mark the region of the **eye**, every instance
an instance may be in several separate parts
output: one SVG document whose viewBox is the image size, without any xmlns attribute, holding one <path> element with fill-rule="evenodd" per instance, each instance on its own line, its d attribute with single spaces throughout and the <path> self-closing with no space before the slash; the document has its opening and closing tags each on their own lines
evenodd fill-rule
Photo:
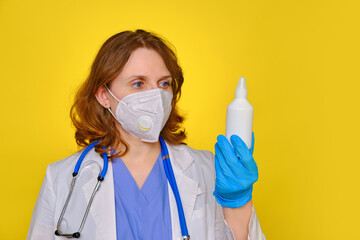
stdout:
<svg viewBox="0 0 360 240">
<path fill-rule="evenodd" d="M 132 86 L 135 88 L 141 88 L 143 85 L 144 84 L 140 81 L 139 81 L 132 83 Z"/>
<path fill-rule="evenodd" d="M 159 84 L 164 88 L 168 88 L 170 84 L 170 82 L 168 81 L 164 81 Z"/>
</svg>

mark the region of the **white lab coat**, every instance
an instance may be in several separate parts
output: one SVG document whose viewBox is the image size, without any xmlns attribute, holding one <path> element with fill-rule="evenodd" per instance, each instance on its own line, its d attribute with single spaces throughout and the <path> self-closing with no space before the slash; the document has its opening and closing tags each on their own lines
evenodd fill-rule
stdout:
<svg viewBox="0 0 360 240">
<path fill-rule="evenodd" d="M 223 216 L 222 208 L 216 201 L 213 195 L 215 180 L 214 155 L 210 152 L 204 150 L 200 151 L 193 149 L 186 145 L 173 145 L 167 144 L 172 165 L 183 207 L 188 230 L 192 240 L 235 240 L 232 230 L 226 223 Z M 28 240 L 55 239 L 67 239 L 54 235 L 59 217 L 70 188 L 74 167 L 81 153 L 77 152 L 69 157 L 49 165 L 35 206 L 27 238 Z M 90 211 L 79 239 L 92 240 L 116 240 L 116 223 L 114 193 L 112 165 L 109 161 L 107 174 L 98 191 L 91 206 Z M 93 149 L 87 155 L 83 161 L 72 195 L 61 226 L 61 232 L 72 233 L 78 230 L 89 199 L 96 184 L 98 175 L 103 165 L 103 159 Z M 181 240 L 181 233 L 176 204 L 174 196 L 168 184 L 172 229 L 172 240 Z M 254 207 L 249 224 L 249 240 L 265 240 Z"/>
</svg>

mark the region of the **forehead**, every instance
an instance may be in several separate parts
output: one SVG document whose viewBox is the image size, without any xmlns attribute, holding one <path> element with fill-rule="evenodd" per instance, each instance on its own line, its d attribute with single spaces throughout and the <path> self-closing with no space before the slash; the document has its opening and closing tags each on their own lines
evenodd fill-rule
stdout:
<svg viewBox="0 0 360 240">
<path fill-rule="evenodd" d="M 155 77 L 159 76 L 168 75 L 169 73 L 164 61 L 159 53 L 152 49 L 144 48 L 136 48 L 131 54 L 127 62 L 124 67 L 119 76 L 126 77 L 133 75 L 141 75 L 151 77 Z"/>
</svg>

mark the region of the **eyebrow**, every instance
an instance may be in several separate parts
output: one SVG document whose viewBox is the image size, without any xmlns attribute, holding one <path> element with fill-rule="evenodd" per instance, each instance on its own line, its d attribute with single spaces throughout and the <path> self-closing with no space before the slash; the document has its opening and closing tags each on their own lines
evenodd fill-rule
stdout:
<svg viewBox="0 0 360 240">
<path fill-rule="evenodd" d="M 133 78 L 147 79 L 147 77 L 143 75 L 133 75 L 129 77 L 128 80 L 132 79 Z M 172 80 L 172 76 L 171 75 L 167 75 L 162 77 L 158 80 L 162 80 L 167 78 L 171 78 Z"/>
</svg>

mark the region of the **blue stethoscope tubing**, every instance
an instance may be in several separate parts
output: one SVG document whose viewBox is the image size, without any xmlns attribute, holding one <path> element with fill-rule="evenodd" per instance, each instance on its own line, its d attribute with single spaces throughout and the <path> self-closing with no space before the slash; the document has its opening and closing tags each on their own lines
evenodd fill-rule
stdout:
<svg viewBox="0 0 360 240">
<path fill-rule="evenodd" d="M 77 175 L 83 160 L 88 152 L 97 145 L 100 141 L 95 141 L 86 147 L 84 151 L 82 153 L 78 160 L 73 173 L 73 177 L 75 174 L 75 176 Z M 98 177 L 98 180 L 102 179 L 101 180 L 101 181 L 103 180 L 106 174 L 108 167 L 108 157 L 106 153 L 104 153 L 102 154 L 104 162 L 102 171 L 101 172 Z"/>
<path fill-rule="evenodd" d="M 179 219 L 181 230 L 183 240 L 188 239 L 190 239 L 187 228 L 185 217 L 182 205 L 181 200 L 177 186 L 173 171 L 167 147 L 162 137 L 160 135 L 161 150 L 163 158 L 165 172 L 174 195 L 176 202 L 178 211 Z"/>
<path fill-rule="evenodd" d="M 77 162 L 73 173 L 72 174 L 73 178 L 68 196 L 65 203 L 57 224 L 57 229 L 54 234 L 60 236 L 79 238 L 80 237 L 80 233 L 83 227 L 95 194 L 99 188 L 100 184 L 104 179 L 107 172 L 108 166 L 108 157 L 106 152 L 102 153 L 104 163 L 103 168 L 98 177 L 98 182 L 94 189 L 94 190 L 88 204 L 87 208 L 80 226 L 78 231 L 72 234 L 61 233 L 60 229 L 60 225 L 69 201 L 75 182 L 77 176 L 81 165 L 83 160 L 88 152 L 97 145 L 101 141 L 95 141 L 87 146 L 82 153 L 79 158 Z M 169 153 L 165 142 L 161 136 L 159 137 L 161 148 L 161 152 L 163 157 L 164 169 L 168 180 L 174 195 L 177 206 L 182 237 L 182 240 L 189 240 L 190 238 L 188 232 L 184 213 L 180 197 L 175 178 L 170 160 Z"/>
<path fill-rule="evenodd" d="M 73 176 L 70 188 L 69 193 L 65 202 L 57 224 L 57 228 L 55 231 L 55 235 L 59 236 L 63 236 L 69 238 L 80 238 L 80 233 L 84 227 L 85 221 L 89 212 L 90 208 L 91 205 L 94 198 L 95 194 L 98 190 L 102 181 L 103 181 L 107 171 L 108 167 L 108 157 L 106 152 L 102 153 L 104 163 L 103 168 L 99 175 L 97 179 L 98 181 L 93 191 L 91 196 L 79 228 L 77 232 L 72 233 L 62 233 L 60 230 L 60 225 L 64 215 L 74 188 L 78 173 L 79 170 L 82 162 L 88 152 L 100 142 L 101 141 L 95 141 L 86 147 L 80 156 L 76 164 L 74 171 L 71 176 Z M 105 147 L 102 148 L 105 149 Z"/>
</svg>

